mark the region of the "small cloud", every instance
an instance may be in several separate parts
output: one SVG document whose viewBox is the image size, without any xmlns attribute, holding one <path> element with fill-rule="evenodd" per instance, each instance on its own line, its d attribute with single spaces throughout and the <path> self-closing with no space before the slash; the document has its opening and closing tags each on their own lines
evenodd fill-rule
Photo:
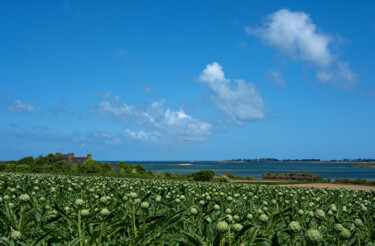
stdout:
<svg viewBox="0 0 375 246">
<path fill-rule="evenodd" d="M 235 79 L 233 80 L 225 78 L 223 67 L 216 62 L 215 62 L 206 66 L 199 78 L 199 80 L 208 86 L 212 92 L 211 98 L 219 110 L 226 114 L 234 122 L 239 125 L 242 125 L 247 122 L 265 119 L 267 110 L 264 102 L 255 86 L 251 83 L 246 83 L 240 79 Z"/>
<path fill-rule="evenodd" d="M 148 106 L 139 107 L 133 106 L 121 101 L 120 96 L 114 96 L 109 100 L 105 100 L 101 102 L 90 111 L 100 117 L 114 120 L 120 122 L 126 126 L 125 135 L 133 139 L 156 142 L 166 144 L 176 144 L 193 141 L 200 141 L 205 139 L 211 135 L 211 124 L 203 120 L 193 118 L 193 117 L 185 113 L 183 109 L 173 110 L 164 108 L 164 99 L 158 100 L 153 102 Z M 138 128 L 142 128 L 146 129 L 150 133 L 146 134 L 144 130 L 136 132 L 129 130 L 129 126 L 134 126 Z"/>
<path fill-rule="evenodd" d="M 321 66 L 325 66 L 331 63 L 333 58 L 329 50 L 328 46 L 331 40 L 331 36 L 318 32 L 316 26 L 313 24 L 311 19 L 306 13 L 297 11 L 293 12 L 286 9 L 282 9 L 267 16 L 264 26 L 260 28 L 245 27 L 245 32 L 251 35 L 257 36 L 263 39 L 268 45 L 273 46 L 286 53 L 293 58 L 312 63 Z"/>
<path fill-rule="evenodd" d="M 284 87 L 286 84 L 285 80 L 282 73 L 277 69 L 270 69 L 268 70 L 267 71 L 267 80 L 271 83 L 277 85 L 279 87 Z"/>
<path fill-rule="evenodd" d="M 343 90 L 352 90 L 357 82 L 357 75 L 353 73 L 349 67 L 349 63 L 345 62 L 346 63 L 339 61 L 332 65 L 333 66 L 329 69 L 322 69 L 318 71 L 317 70 L 316 76 L 319 82 L 323 84 L 327 83 L 328 82 Z"/>
<path fill-rule="evenodd" d="M 332 53 L 331 48 L 334 40 L 341 42 L 345 39 L 336 34 L 336 40 L 333 35 L 321 32 L 313 22 L 309 15 L 301 11 L 291 11 L 287 9 L 281 9 L 268 15 L 262 27 L 258 28 L 254 28 L 249 26 L 244 27 L 244 30 L 247 34 L 259 37 L 268 45 L 274 47 L 279 51 L 293 59 L 299 61 L 309 64 L 317 68 L 316 76 L 319 81 L 329 82 L 338 87 L 345 90 L 352 89 L 356 82 L 356 75 L 351 71 L 347 62 L 342 62 L 336 55 Z"/>
<path fill-rule="evenodd" d="M 131 131 L 130 129 L 126 129 L 124 135 L 125 137 L 129 137 L 133 139 L 143 141 L 147 141 L 149 140 L 149 136 L 143 131 L 142 130 L 140 131 Z"/>
<path fill-rule="evenodd" d="M 24 103 L 23 102 L 19 100 L 7 101 L 5 99 L 1 98 L 1 103 L 4 109 L 10 112 L 20 114 L 33 114 L 37 113 L 37 111 L 35 107 L 33 105 Z"/>
</svg>

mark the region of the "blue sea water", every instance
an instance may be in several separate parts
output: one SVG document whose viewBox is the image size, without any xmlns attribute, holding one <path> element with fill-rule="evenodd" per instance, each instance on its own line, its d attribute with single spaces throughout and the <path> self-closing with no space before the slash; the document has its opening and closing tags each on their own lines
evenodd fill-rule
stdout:
<svg viewBox="0 0 375 246">
<path fill-rule="evenodd" d="M 218 174 L 222 174 L 229 172 L 245 177 L 250 176 L 259 179 L 263 173 L 310 173 L 319 175 L 325 179 L 330 178 L 333 180 L 337 178 L 342 178 L 355 179 L 360 178 L 368 180 L 375 180 L 375 168 L 361 168 L 349 167 L 357 164 L 355 163 L 327 163 L 293 162 L 289 163 L 285 162 L 245 162 L 247 163 L 231 162 L 203 161 L 126 161 L 126 164 L 141 164 L 148 170 L 155 172 L 159 171 L 183 174 L 187 174 L 203 170 L 210 170 Z M 111 163 L 119 163 L 114 161 Z"/>
</svg>

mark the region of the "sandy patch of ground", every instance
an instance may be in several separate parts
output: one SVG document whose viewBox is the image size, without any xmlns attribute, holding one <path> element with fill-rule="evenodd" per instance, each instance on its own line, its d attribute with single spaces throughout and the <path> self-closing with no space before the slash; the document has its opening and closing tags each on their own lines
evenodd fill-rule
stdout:
<svg viewBox="0 0 375 246">
<path fill-rule="evenodd" d="M 295 184 L 279 185 L 282 186 L 288 186 L 305 187 L 309 187 L 326 188 L 330 188 L 339 189 L 343 188 L 346 189 L 365 190 L 375 190 L 375 186 L 368 186 L 356 185 L 342 184 L 338 184 L 320 183 L 313 183 L 309 184 Z"/>
</svg>

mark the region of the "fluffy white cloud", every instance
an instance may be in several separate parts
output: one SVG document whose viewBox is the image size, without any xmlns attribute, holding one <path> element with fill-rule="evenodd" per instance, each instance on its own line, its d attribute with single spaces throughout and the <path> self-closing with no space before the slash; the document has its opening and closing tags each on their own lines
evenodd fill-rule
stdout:
<svg viewBox="0 0 375 246">
<path fill-rule="evenodd" d="M 198 141 L 206 139 L 211 133 L 211 126 L 208 122 L 194 118 L 188 115 L 181 109 L 176 110 L 166 109 L 163 108 L 164 100 L 155 101 L 151 105 L 142 107 L 134 107 L 122 102 L 119 97 L 110 100 L 103 101 L 91 110 L 102 118 L 109 118 L 120 122 L 127 126 L 133 125 L 138 128 L 145 128 L 150 132 L 146 134 L 146 132 L 142 130 L 138 131 L 133 131 L 129 129 L 125 130 L 124 136 L 143 141 L 149 141 L 170 144 L 192 141 Z"/>
<path fill-rule="evenodd" d="M 334 39 L 331 35 L 326 34 L 319 31 L 308 14 L 301 11 L 297 11 L 293 12 L 287 9 L 282 9 L 267 16 L 263 27 L 259 28 L 253 28 L 249 26 L 245 26 L 245 32 L 259 37 L 267 44 L 276 48 L 290 57 L 315 66 L 318 70 L 316 75 L 319 82 L 329 82 L 343 89 L 348 89 L 352 88 L 356 81 L 356 76 L 350 69 L 348 63 L 340 61 L 331 51 L 330 47 Z"/>
<path fill-rule="evenodd" d="M 3 99 L 2 103 L 4 108 L 9 111 L 13 113 L 37 113 L 37 111 L 33 105 L 24 103 L 23 102 L 19 100 L 9 101 L 4 101 Z"/>
<path fill-rule="evenodd" d="M 246 83 L 242 80 L 232 80 L 225 78 L 223 68 L 216 62 L 215 62 L 206 66 L 199 78 L 199 80 L 207 85 L 213 93 L 211 97 L 217 108 L 230 117 L 232 121 L 240 125 L 244 124 L 246 122 L 264 119 L 266 115 L 266 108 L 259 92 L 252 83 Z"/>
<path fill-rule="evenodd" d="M 249 34 L 253 34 L 261 37 L 269 45 L 274 46 L 287 53 L 292 57 L 313 63 L 322 66 L 329 65 L 332 60 L 332 56 L 329 50 L 328 46 L 331 38 L 325 34 L 317 32 L 316 27 L 312 22 L 311 18 L 305 12 L 292 12 L 286 9 L 282 9 L 267 16 L 267 20 L 264 24 L 264 27 L 259 29 L 253 29 L 250 27 L 245 27 L 245 31 Z"/>
</svg>

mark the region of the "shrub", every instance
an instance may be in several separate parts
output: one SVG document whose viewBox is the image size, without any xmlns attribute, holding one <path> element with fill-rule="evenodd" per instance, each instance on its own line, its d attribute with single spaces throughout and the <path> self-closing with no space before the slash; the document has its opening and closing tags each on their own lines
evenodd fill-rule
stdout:
<svg viewBox="0 0 375 246">
<path fill-rule="evenodd" d="M 223 176 L 222 175 L 219 179 L 219 182 L 222 183 L 228 183 L 229 181 L 229 179 L 227 177 Z"/>
<path fill-rule="evenodd" d="M 155 177 L 160 178 L 164 178 L 165 175 L 163 175 L 165 174 L 160 171 L 159 170 L 156 174 L 155 172 Z"/>
<path fill-rule="evenodd" d="M 225 176 L 229 178 L 233 178 L 235 176 L 233 175 L 235 174 L 231 173 L 228 172 L 224 174 Z"/>
<path fill-rule="evenodd" d="M 4 170 L 6 168 L 6 164 L 4 162 L 0 162 L 0 171 Z"/>
<path fill-rule="evenodd" d="M 189 176 L 193 178 L 196 181 L 210 181 L 214 176 L 215 175 L 214 172 L 207 170 L 203 170 L 205 171 L 201 171 L 194 173 L 190 174 Z"/>
<path fill-rule="evenodd" d="M 18 172 L 28 172 L 32 169 L 31 168 L 29 165 L 25 164 L 20 164 L 22 165 L 17 165 L 16 170 Z"/>
<path fill-rule="evenodd" d="M 165 173 L 164 171 L 164 176 L 168 178 L 169 178 L 173 176 L 172 173 L 171 173 L 167 171 Z"/>
<path fill-rule="evenodd" d="M 261 175 L 263 179 L 276 180 L 287 180 L 306 181 L 321 181 L 322 179 L 323 178 L 318 175 L 316 175 L 308 173 L 266 173 Z"/>
</svg>

